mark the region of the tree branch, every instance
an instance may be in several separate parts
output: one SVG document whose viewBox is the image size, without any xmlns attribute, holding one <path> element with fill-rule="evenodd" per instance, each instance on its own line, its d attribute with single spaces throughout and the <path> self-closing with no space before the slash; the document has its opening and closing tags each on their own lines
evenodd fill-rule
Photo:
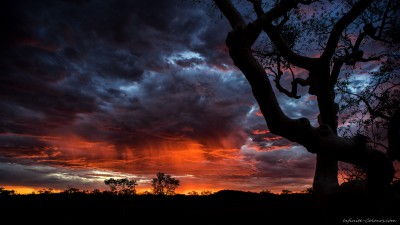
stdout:
<svg viewBox="0 0 400 225">
<path fill-rule="evenodd" d="M 378 145 L 382 147 L 382 148 L 387 150 L 389 148 L 387 146 L 381 143 L 375 141 L 369 140 L 368 142 L 373 144 L 374 145 Z"/>
<path fill-rule="evenodd" d="M 274 72 L 274 73 L 276 77 L 274 81 L 276 85 L 276 88 L 282 93 L 283 93 L 289 97 L 293 98 L 298 99 L 302 96 L 300 96 L 297 95 L 297 83 L 295 78 L 294 80 L 294 75 L 292 70 L 290 68 L 293 77 L 292 86 L 292 90 L 289 92 L 288 90 L 281 86 L 280 81 L 283 74 L 283 73 L 280 68 L 280 64 L 281 60 L 280 61 L 280 56 L 278 56 L 277 63 L 277 73 Z M 299 81 L 303 84 L 304 84 L 303 79 L 301 79 L 303 81 Z M 299 79 L 301 78 L 297 78 Z"/>
<path fill-rule="evenodd" d="M 341 68 L 344 63 L 343 60 L 338 59 L 334 59 L 334 64 L 331 72 L 330 81 L 330 88 L 333 90 L 338 80 L 338 77 L 340 73 Z"/>
<path fill-rule="evenodd" d="M 311 58 L 300 55 L 296 53 L 289 47 L 287 43 L 282 36 L 278 28 L 275 27 L 272 23 L 274 20 L 283 16 L 292 9 L 296 7 L 298 3 L 295 1 L 281 1 L 281 2 L 264 14 L 256 19 L 252 24 L 256 27 L 265 31 L 274 45 L 276 46 L 282 56 L 290 63 L 296 66 L 306 69 L 311 69 L 312 65 L 315 60 Z"/>
<path fill-rule="evenodd" d="M 367 100 L 361 97 L 360 96 L 360 100 L 364 102 L 364 103 L 367 107 L 369 113 L 374 116 L 377 117 L 379 117 L 386 120 L 390 120 L 390 117 L 372 108 L 370 104 L 369 104 Z"/>
<path fill-rule="evenodd" d="M 315 59 L 303 56 L 296 53 L 289 47 L 277 28 L 270 23 L 264 25 L 264 30 L 281 54 L 287 61 L 295 66 L 308 70 L 311 70 L 317 62 L 317 60 Z"/>
<path fill-rule="evenodd" d="M 330 33 L 326 47 L 324 51 L 321 56 L 321 59 L 328 61 L 331 59 L 334 53 L 338 43 L 340 37 L 343 30 L 347 27 L 371 4 L 373 0 L 361 0 L 356 3 L 353 6 L 343 17 L 341 17 L 333 27 Z"/>
<path fill-rule="evenodd" d="M 276 27 L 277 27 L 278 30 L 281 30 L 285 24 L 289 19 L 289 17 L 288 13 L 285 13 L 283 16 L 283 18 Z"/>
<path fill-rule="evenodd" d="M 270 39 L 274 44 L 277 49 L 278 49 L 280 53 L 287 61 L 295 66 L 308 70 L 310 70 L 314 67 L 317 62 L 317 60 L 315 59 L 303 56 L 296 53 L 287 45 L 287 43 L 282 36 L 278 29 L 270 23 L 266 23 L 263 29 L 267 34 Z"/>
<path fill-rule="evenodd" d="M 340 90 L 343 92 L 348 94 L 353 95 L 359 98 L 359 100 L 363 102 L 366 106 L 369 113 L 374 116 L 377 117 L 379 117 L 386 120 L 391 120 L 391 117 L 384 114 L 372 108 L 368 101 L 362 96 L 361 96 L 357 94 L 353 93 L 344 90 Z"/>
<path fill-rule="evenodd" d="M 358 37 L 353 47 L 353 51 L 355 51 L 359 50 L 359 48 L 363 39 L 367 36 L 367 33 L 366 32 L 362 32 Z"/>
<path fill-rule="evenodd" d="M 264 10 L 262 9 L 261 0 L 246 0 L 252 3 L 253 5 L 254 10 L 256 13 L 257 17 L 261 17 L 264 13 Z"/>
<path fill-rule="evenodd" d="M 377 41 L 381 41 L 386 43 L 390 43 L 390 41 L 382 39 L 379 35 L 375 35 L 376 31 L 376 27 L 375 29 L 372 24 L 367 24 L 364 26 L 364 30 L 366 34 L 367 35 L 371 37 L 371 38 Z"/>
<path fill-rule="evenodd" d="M 389 1 L 386 7 L 383 17 L 380 28 L 379 29 L 378 36 L 376 37 L 381 38 L 383 32 L 384 26 L 385 26 L 387 17 L 390 10 L 391 5 L 391 1 Z"/>
<path fill-rule="evenodd" d="M 367 62 L 374 61 L 378 61 L 382 58 L 379 56 L 375 56 L 377 57 L 362 58 L 357 61 L 362 62 Z"/>
<path fill-rule="evenodd" d="M 302 68 L 309 69 L 313 67 L 312 64 L 317 62 L 311 58 L 300 55 L 296 53 L 289 47 L 277 28 L 272 25 L 272 21 L 284 15 L 299 4 L 295 1 L 283 1 L 267 12 L 261 15 L 259 15 L 262 9 L 258 7 L 258 0 L 247 0 L 252 2 L 257 12 L 258 18 L 254 22 L 249 24 L 245 27 L 245 21 L 241 15 L 233 5 L 230 0 L 214 0 L 217 6 L 228 20 L 234 30 L 240 27 L 245 28 L 248 36 L 252 38 L 247 38 L 248 43 L 250 48 L 254 42 L 259 35 L 262 29 L 267 33 L 271 40 L 280 52 L 283 57 L 292 64 Z"/>
<path fill-rule="evenodd" d="M 242 16 L 241 15 L 233 5 L 231 1 L 229 0 L 214 0 L 217 6 L 227 19 L 229 22 L 232 28 L 235 29 L 239 27 L 243 27 L 245 26 L 245 22 Z"/>
<path fill-rule="evenodd" d="M 340 63 L 344 63 L 347 65 L 353 65 L 353 66 L 358 62 L 365 62 L 374 61 L 378 61 L 382 58 L 380 56 L 365 58 L 363 58 L 364 52 L 361 50 L 356 50 L 352 49 L 354 50 L 350 53 L 347 53 L 345 56 L 333 59 L 337 62 L 334 63 L 342 62 Z M 339 69 L 340 71 L 340 68 Z"/>
</svg>

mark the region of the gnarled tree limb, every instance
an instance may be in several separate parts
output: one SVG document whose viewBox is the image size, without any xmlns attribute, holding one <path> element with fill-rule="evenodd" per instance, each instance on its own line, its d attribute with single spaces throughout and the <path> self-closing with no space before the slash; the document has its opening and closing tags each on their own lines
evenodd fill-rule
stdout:
<svg viewBox="0 0 400 225">
<path fill-rule="evenodd" d="M 279 56 L 278 55 L 277 66 L 277 71 L 279 72 L 273 72 L 275 75 L 275 80 L 274 78 L 275 85 L 279 92 L 280 92 L 291 98 L 299 99 L 302 96 L 297 95 L 297 85 L 300 84 L 301 86 L 305 86 L 309 85 L 309 81 L 301 78 L 294 78 L 294 74 L 293 70 L 289 67 L 290 71 L 291 71 L 293 80 L 292 79 L 291 86 L 291 91 L 288 90 L 283 87 L 282 86 L 280 82 L 283 73 L 280 69 L 280 63 L 281 61 Z"/>
<path fill-rule="evenodd" d="M 295 52 L 289 47 L 287 43 L 281 35 L 278 28 L 271 23 L 276 19 L 286 15 L 289 11 L 297 6 L 298 2 L 296 1 L 282 1 L 274 7 L 254 21 L 253 25 L 265 31 L 272 42 L 279 51 L 280 53 L 287 61 L 295 66 L 306 69 L 310 69 L 316 61 L 311 58 L 300 55 Z"/>
</svg>

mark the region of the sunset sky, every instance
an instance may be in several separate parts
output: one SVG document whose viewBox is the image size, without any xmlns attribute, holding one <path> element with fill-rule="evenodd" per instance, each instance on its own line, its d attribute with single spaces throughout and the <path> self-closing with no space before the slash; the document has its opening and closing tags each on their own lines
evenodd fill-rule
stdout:
<svg viewBox="0 0 400 225">
<path fill-rule="evenodd" d="M 103 181 L 108 178 L 118 178 L 127 177 L 138 181 L 138 192 L 150 188 L 150 181 L 159 171 L 169 174 L 182 181 L 177 193 L 192 191 L 231 189 L 258 192 L 264 190 L 279 192 L 283 189 L 299 191 L 311 188 L 315 165 L 315 155 L 309 153 L 302 147 L 270 133 L 252 95 L 249 85 L 241 73 L 234 67 L 225 47 L 225 39 L 230 27 L 224 18 L 210 8 L 193 5 L 192 1 L 111 1 L 65 0 L 61 1 L 11 1 L 2 4 L 0 16 L 3 31 L 0 40 L 0 186 L 14 189 L 21 192 L 50 188 L 61 191 L 71 187 L 87 190 L 106 189 Z M 278 94 L 283 110 L 292 118 L 308 116 L 314 125 L 318 110 L 316 99 L 304 94 L 298 101 Z"/>
</svg>

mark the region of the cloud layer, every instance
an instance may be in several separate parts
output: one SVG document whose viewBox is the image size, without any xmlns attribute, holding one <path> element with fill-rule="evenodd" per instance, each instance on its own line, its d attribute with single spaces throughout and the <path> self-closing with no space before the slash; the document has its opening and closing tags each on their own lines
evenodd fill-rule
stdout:
<svg viewBox="0 0 400 225">
<path fill-rule="evenodd" d="M 126 176 L 138 178 L 146 187 L 150 178 L 160 171 L 182 177 L 182 189 L 236 189 L 253 191 L 290 189 L 295 190 L 304 189 L 312 183 L 314 156 L 292 143 L 269 132 L 253 98 L 250 87 L 242 75 L 233 66 L 224 43 L 229 27 L 225 21 L 210 16 L 209 10 L 185 1 L 66 1 L 11 1 L 2 8 L 2 26 L 6 30 L 0 40 L 0 60 L 1 70 L 0 81 L 0 186 L 51 187 L 61 189 L 71 186 L 100 188 L 102 179 L 113 176 Z M 297 103 L 280 95 L 282 106 L 291 117 L 315 115 L 315 101 L 303 97 L 299 101 L 304 107 L 298 107 Z"/>
</svg>

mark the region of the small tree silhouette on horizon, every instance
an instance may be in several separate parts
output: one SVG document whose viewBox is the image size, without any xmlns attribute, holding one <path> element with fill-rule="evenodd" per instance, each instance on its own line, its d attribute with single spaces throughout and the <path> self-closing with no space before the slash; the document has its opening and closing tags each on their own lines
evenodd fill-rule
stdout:
<svg viewBox="0 0 400 225">
<path fill-rule="evenodd" d="M 39 194 L 45 194 L 43 195 L 50 194 L 54 194 L 54 189 L 53 188 L 49 188 L 45 189 L 43 187 L 43 189 L 38 191 Z"/>
<path fill-rule="evenodd" d="M 158 195 L 175 195 L 175 189 L 180 185 L 180 181 L 178 179 L 170 177 L 172 176 L 170 175 L 160 172 L 156 174 L 157 177 L 152 179 L 152 181 L 151 185 L 153 188 L 153 194 Z"/>
<path fill-rule="evenodd" d="M 5 196 L 12 195 L 16 195 L 16 194 L 15 190 L 8 190 L 3 187 L 0 187 L 0 197 L 1 195 Z"/>
<path fill-rule="evenodd" d="M 108 186 L 109 186 L 111 192 L 117 194 L 131 195 L 136 194 L 136 191 L 135 186 L 137 185 L 137 181 L 135 180 L 130 180 L 127 178 L 117 179 L 112 178 L 104 180 L 104 183 Z"/>
<path fill-rule="evenodd" d="M 282 190 L 281 194 L 284 195 L 293 194 L 293 192 L 289 190 L 283 189 L 285 190 Z"/>
</svg>

